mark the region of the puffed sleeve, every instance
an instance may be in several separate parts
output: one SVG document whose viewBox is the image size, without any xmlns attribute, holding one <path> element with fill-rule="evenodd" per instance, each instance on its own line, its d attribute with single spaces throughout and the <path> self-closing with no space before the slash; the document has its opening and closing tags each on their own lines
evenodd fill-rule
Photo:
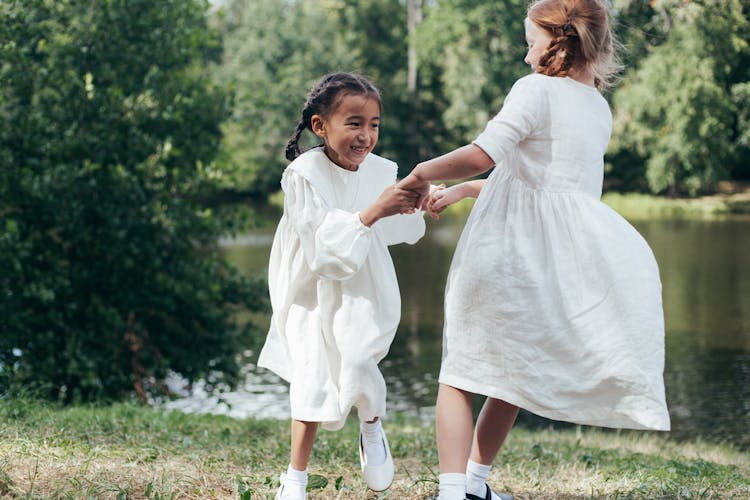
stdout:
<svg viewBox="0 0 750 500">
<path fill-rule="evenodd" d="M 398 214 L 380 219 L 373 225 L 381 234 L 386 245 L 393 245 L 402 243 L 413 244 L 423 237 L 425 233 L 424 211 L 417 211 L 412 214 Z"/>
<path fill-rule="evenodd" d="M 287 171 L 282 178 L 282 186 L 285 196 L 285 214 L 294 227 L 299 237 L 304 256 L 311 271 L 323 278 L 333 280 L 345 280 L 354 275 L 362 266 L 368 254 L 372 238 L 372 230 L 361 222 L 358 213 L 353 213 L 329 207 L 310 183 L 301 176 L 293 172 Z"/>
<path fill-rule="evenodd" d="M 507 152 L 511 150 L 521 141 L 532 134 L 539 125 L 543 110 L 547 104 L 541 85 L 540 75 L 530 75 L 516 81 L 506 98 L 503 106 L 497 115 L 488 122 L 485 129 L 473 142 L 490 156 L 496 165 L 501 163 Z"/>
</svg>

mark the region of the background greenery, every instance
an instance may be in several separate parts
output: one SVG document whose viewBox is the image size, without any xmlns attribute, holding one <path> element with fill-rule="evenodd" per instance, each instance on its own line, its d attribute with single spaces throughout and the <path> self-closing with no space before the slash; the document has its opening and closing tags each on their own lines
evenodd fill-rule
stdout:
<svg viewBox="0 0 750 500">
<path fill-rule="evenodd" d="M 31 386 L 49 398 L 66 401 L 120 398 L 134 392 L 143 400 L 164 389 L 163 379 L 172 371 L 191 381 L 206 377 L 210 387 L 236 381 L 255 325 L 245 319 L 266 310 L 265 285 L 242 278 L 218 253 L 217 239 L 251 223 L 220 203 L 238 196 L 264 202 L 276 191 L 284 165 L 283 146 L 296 124 L 308 89 L 323 73 L 349 69 L 369 75 L 383 91 L 384 119 L 378 153 L 398 161 L 402 176 L 417 162 L 470 141 L 500 107 L 514 80 L 529 71 L 523 62 L 525 0 L 229 0 L 212 4 L 204 0 L 5 0 L 0 7 L 0 393 Z M 608 157 L 606 184 L 609 189 L 689 196 L 716 191 L 721 180 L 748 181 L 750 172 L 750 0 L 613 0 L 613 17 L 626 68 L 617 86 L 605 94 L 613 106 L 614 132 Z"/>
<path fill-rule="evenodd" d="M 529 71 L 523 61 L 525 50 L 523 27 L 527 0 L 441 0 L 431 2 L 420 0 L 230 0 L 214 21 L 225 39 L 225 56 L 218 68 L 221 77 L 238 95 L 231 119 L 226 123 L 221 162 L 227 187 L 262 195 L 275 188 L 284 165 L 283 145 L 297 122 L 305 94 L 320 75 L 334 70 L 355 70 L 372 77 L 384 94 L 384 121 L 379 153 L 398 161 L 403 175 L 418 161 L 445 152 L 474 138 L 497 110 L 514 81 Z M 613 21 L 622 49 L 619 54 L 626 68 L 618 84 L 606 94 L 613 107 L 615 121 L 612 141 L 607 160 L 607 186 L 613 189 L 675 195 L 693 195 L 715 191 L 720 180 L 750 180 L 750 33 L 748 0 L 613 0 Z M 409 88 L 409 47 L 417 54 L 411 69 L 417 73 L 416 87 Z M 408 10 L 419 13 L 411 34 L 408 29 Z"/>
<path fill-rule="evenodd" d="M 235 273 L 216 252 L 218 236 L 233 228 L 232 220 L 221 217 L 203 201 L 215 189 L 213 162 L 221 139 L 220 126 L 231 110 L 227 92 L 213 81 L 205 66 L 220 61 L 221 40 L 206 24 L 206 4 L 199 1 L 101 0 L 92 2 L 27 0 L 0 3 L 0 62 L 0 263 L 0 392 L 30 386 L 46 397 L 68 401 L 119 398 L 134 392 L 143 400 L 164 388 L 162 381 L 171 370 L 191 381 L 205 376 L 212 384 L 234 381 L 242 364 L 239 358 L 253 325 L 238 326 L 231 320 L 234 311 L 262 309 L 266 292 Z"/>
</svg>

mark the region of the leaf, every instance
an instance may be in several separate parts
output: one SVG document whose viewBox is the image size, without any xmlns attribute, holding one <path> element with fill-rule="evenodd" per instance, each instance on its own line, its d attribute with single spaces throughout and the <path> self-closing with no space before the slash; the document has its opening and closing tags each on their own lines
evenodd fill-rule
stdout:
<svg viewBox="0 0 750 500">
<path fill-rule="evenodd" d="M 326 487 L 328 483 L 328 479 L 323 476 L 315 474 L 311 474 L 308 479 L 307 491 L 318 489 L 322 489 Z"/>
</svg>

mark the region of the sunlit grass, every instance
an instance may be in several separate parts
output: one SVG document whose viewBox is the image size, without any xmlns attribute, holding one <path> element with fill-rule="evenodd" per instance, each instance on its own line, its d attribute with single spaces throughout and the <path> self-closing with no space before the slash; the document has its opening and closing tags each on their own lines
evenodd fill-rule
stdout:
<svg viewBox="0 0 750 500">
<path fill-rule="evenodd" d="M 278 476 L 288 463 L 289 446 L 288 421 L 237 420 L 222 416 L 181 414 L 124 404 L 103 407 L 85 406 L 61 408 L 28 400 L 0 400 L 0 497 L 59 498 L 273 498 Z M 531 431 L 516 427 L 498 457 L 489 483 L 520 498 L 747 498 L 750 494 L 750 458 L 731 446 L 695 441 L 681 443 L 659 434 L 635 432 L 612 432 L 593 429 L 555 431 L 551 430 Z M 385 423 L 397 467 L 396 479 L 390 490 L 379 494 L 366 490 L 358 466 L 356 422 L 350 421 L 341 432 L 320 432 L 311 462 L 312 484 L 311 499 L 387 498 L 424 499 L 436 493 L 437 462 L 432 425 L 396 415 Z"/>
<path fill-rule="evenodd" d="M 632 193 L 628 194 L 612 193 L 604 193 L 602 201 L 628 219 L 680 218 L 695 219 L 708 219 L 717 218 L 729 215 L 750 214 L 750 194 L 721 195 L 696 198 L 671 198 Z"/>
<path fill-rule="evenodd" d="M 710 196 L 695 198 L 672 198 L 634 193 L 625 194 L 610 192 L 602 195 L 602 201 L 626 218 L 633 220 L 658 219 L 715 219 L 728 216 L 745 215 L 750 215 L 750 193 Z M 444 214 L 461 215 L 465 216 L 470 212 L 475 200 L 471 199 L 465 199 L 445 209 Z"/>
</svg>

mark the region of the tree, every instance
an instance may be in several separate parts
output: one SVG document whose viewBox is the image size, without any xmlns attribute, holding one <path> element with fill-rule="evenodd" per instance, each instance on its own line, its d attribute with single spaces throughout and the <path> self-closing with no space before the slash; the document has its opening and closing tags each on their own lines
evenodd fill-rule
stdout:
<svg viewBox="0 0 750 500">
<path fill-rule="evenodd" d="M 145 1 L 102 0 L 80 1 L 13 0 L 0 3 L 0 60 L 0 229 L 0 295 L 0 392 L 19 386 L 34 386 L 47 396 L 65 401 L 123 397 L 135 391 L 144 401 L 171 370 L 192 381 L 205 376 L 212 383 L 235 382 L 240 366 L 238 357 L 252 330 L 252 325 L 237 326 L 232 320 L 235 311 L 263 309 L 265 292 L 236 273 L 217 253 L 217 237 L 233 227 L 233 221 L 219 216 L 201 201 L 216 189 L 213 161 L 220 143 L 220 124 L 228 114 L 228 95 L 207 75 L 206 64 L 220 55 L 220 39 L 205 24 L 206 2 L 197 0 Z"/>
<path fill-rule="evenodd" d="M 444 0 L 430 5 L 425 11 L 425 20 L 417 29 L 416 39 L 420 70 L 420 142 L 422 157 L 429 157 L 444 153 L 475 138 L 490 118 L 501 108 L 504 98 L 517 78 L 530 71 L 523 61 L 525 50 L 523 21 L 527 6 L 526 1 L 487 2 L 476 0 Z"/>
<path fill-rule="evenodd" d="M 280 0 L 233 0 L 218 15 L 218 22 L 226 41 L 224 57 L 218 71 L 221 78 L 236 94 L 233 115 L 224 125 L 225 136 L 221 160 L 228 174 L 223 182 L 228 189 L 246 192 L 259 198 L 278 190 L 281 173 L 287 162 L 284 156 L 284 146 L 297 124 L 307 94 L 314 83 L 325 74 L 336 71 L 356 71 L 369 77 L 382 91 L 384 113 L 380 139 L 376 152 L 397 161 L 402 167 L 414 158 L 407 154 L 413 144 L 404 126 L 412 116 L 406 92 L 406 10 L 399 0 L 299 0 L 292 2 Z M 308 147 L 319 142 L 310 134 L 305 135 Z"/>
<path fill-rule="evenodd" d="M 713 190 L 719 180 L 728 178 L 737 166 L 748 164 L 747 134 L 741 125 L 747 121 L 748 97 L 748 65 L 750 55 L 748 14 L 739 0 L 724 0 L 720 2 L 660 2 L 660 15 L 668 27 L 666 41 L 651 49 L 635 70 L 627 75 L 623 84 L 614 95 L 615 119 L 612 152 L 632 158 L 632 152 L 645 161 L 646 175 L 650 191 L 691 194 Z"/>
<path fill-rule="evenodd" d="M 224 34 L 225 48 L 223 60 L 218 69 L 219 78 L 236 94 L 232 116 L 222 125 L 225 134 L 220 162 L 226 175 L 222 182 L 229 189 L 248 192 L 260 198 L 278 190 L 281 173 L 287 162 L 284 156 L 285 144 L 297 125 L 306 96 L 315 81 L 325 74 L 337 70 L 350 70 L 359 69 L 355 63 L 355 56 L 341 39 L 347 36 L 332 20 L 336 6 L 328 2 L 305 0 L 290 2 L 275 0 L 233 0 L 223 12 L 219 24 Z"/>
</svg>

